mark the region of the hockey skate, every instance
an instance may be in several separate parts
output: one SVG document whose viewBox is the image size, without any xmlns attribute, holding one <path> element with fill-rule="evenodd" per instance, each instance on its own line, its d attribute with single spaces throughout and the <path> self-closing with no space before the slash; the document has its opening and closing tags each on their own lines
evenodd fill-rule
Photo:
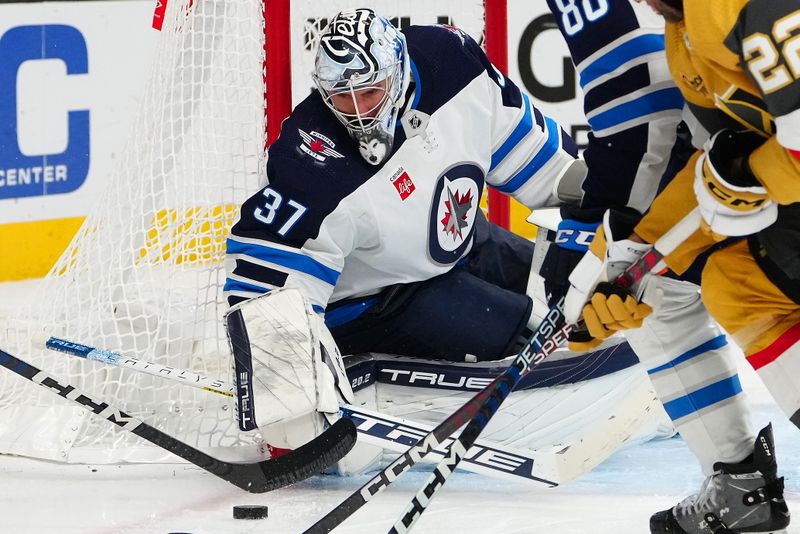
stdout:
<svg viewBox="0 0 800 534">
<path fill-rule="evenodd" d="M 718 463 L 714 465 L 715 472 L 705 480 L 700 492 L 685 499 L 669 510 L 658 512 L 651 517 L 650 528 L 652 534 L 708 534 L 785 533 L 790 521 L 790 515 L 783 496 L 783 478 L 778 478 L 771 423 L 758 434 L 752 455 L 741 462 L 734 464 Z"/>
</svg>

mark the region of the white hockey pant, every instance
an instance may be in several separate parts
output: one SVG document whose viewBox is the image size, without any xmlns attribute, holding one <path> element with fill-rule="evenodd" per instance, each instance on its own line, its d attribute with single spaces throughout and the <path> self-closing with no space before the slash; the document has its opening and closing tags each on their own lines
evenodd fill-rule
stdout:
<svg viewBox="0 0 800 534">
<path fill-rule="evenodd" d="M 656 392 L 677 429 L 690 449 L 698 459 L 705 475 L 712 473 L 714 462 L 739 462 L 751 453 L 755 437 L 748 406 L 738 377 L 736 364 L 737 350 L 729 344 L 725 336 L 704 307 L 696 284 L 651 275 L 645 282 L 643 300 L 655 309 L 639 329 L 626 331 L 626 337 L 648 372 Z"/>
</svg>

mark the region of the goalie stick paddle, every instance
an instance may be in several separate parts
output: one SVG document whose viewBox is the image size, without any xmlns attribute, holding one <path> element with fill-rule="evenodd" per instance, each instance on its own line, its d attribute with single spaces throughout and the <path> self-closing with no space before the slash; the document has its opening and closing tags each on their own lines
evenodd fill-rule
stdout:
<svg viewBox="0 0 800 534">
<path fill-rule="evenodd" d="M 630 436 L 631 424 L 638 428 L 642 423 L 642 416 L 647 412 L 635 409 L 641 404 L 633 400 L 632 405 L 620 406 L 607 421 L 598 421 L 590 430 L 596 436 L 590 442 L 582 436 L 559 451 L 544 451 L 514 448 L 495 443 L 476 441 L 460 465 L 465 470 L 499 479 L 514 480 L 554 487 L 565 483 L 586 472 L 623 444 Z M 234 395 L 234 387 L 223 380 L 211 378 L 186 369 L 167 366 L 111 351 L 56 337 L 42 336 L 33 338 L 34 346 L 44 348 L 158 377 L 182 385 L 229 397 Z M 368 410 L 362 407 L 344 404 L 340 408 L 340 413 L 353 421 L 358 432 L 358 440 L 401 454 L 431 430 L 432 426 L 414 421 Z M 450 444 L 455 438 L 449 437 L 424 457 L 435 464 L 444 457 Z M 641 398 L 639 390 L 630 394 Z M 641 400 L 647 406 L 647 400 Z"/>
<path fill-rule="evenodd" d="M 506 390 L 513 374 L 521 375 L 517 362 L 530 358 L 531 363 L 542 361 L 548 353 L 536 359 L 539 355 L 530 353 L 532 345 L 538 341 L 540 335 L 550 335 L 549 340 L 566 339 L 572 326 L 563 324 L 562 300 L 549 311 L 543 322 L 511 365 L 509 369 L 498 377 L 403 454 L 303 533 L 308 534 L 329 533 L 395 480 L 452 433 L 480 413 L 480 420 L 484 426 L 489 423 L 485 413 L 493 414 L 500 406 L 498 390 L 502 381 Z M 668 252 L 673 250 L 699 227 L 700 215 L 696 207 L 656 243 L 656 249 Z M 652 250 L 626 271 L 626 279 L 630 284 L 634 277 L 640 278 L 657 264 L 662 256 L 656 250 Z M 544 343 L 542 348 L 555 350 L 554 342 Z M 561 320 L 561 328 L 555 328 L 551 320 Z M 452 465 L 446 456 L 443 462 Z M 508 395 L 510 388 L 502 398 Z"/>
<path fill-rule="evenodd" d="M 482 432 L 507 396 L 519 381 L 524 370 L 536 366 L 555 350 L 551 345 L 559 346 L 567 337 L 560 338 L 558 333 L 550 336 L 543 342 L 538 341 L 540 336 L 548 336 L 551 331 L 561 326 L 568 332 L 572 329 L 571 325 L 564 326 L 563 305 L 563 297 L 548 313 L 544 320 L 532 337 L 510 366 L 499 378 L 503 379 L 490 398 L 481 408 L 478 414 L 471 419 L 457 440 L 453 441 L 447 454 L 436 467 L 424 485 L 412 499 L 401 516 L 390 530 L 389 534 L 408 533 L 423 513 L 436 493 L 444 484 Z M 699 227 L 700 217 L 699 210 L 695 208 L 655 243 L 652 249 L 624 271 L 615 282 L 629 288 L 639 281 Z M 530 353 L 533 347 L 537 353 L 531 357 Z"/>
<path fill-rule="evenodd" d="M 295 483 L 322 472 L 327 467 L 343 458 L 352 448 L 356 441 L 356 428 L 351 420 L 343 418 L 310 442 L 295 450 L 277 458 L 249 464 L 227 462 L 212 457 L 124 412 L 77 389 L 72 385 L 60 381 L 34 366 L 0 349 L 0 365 L 64 398 L 76 403 L 98 416 L 126 430 L 251 493 L 263 493 Z"/>
<path fill-rule="evenodd" d="M 151 375 L 216 394 L 230 397 L 234 396 L 234 387 L 224 381 L 207 377 L 189 370 L 166 366 L 56 337 L 34 339 L 35 346 Z M 531 451 L 513 449 L 494 444 L 477 442 L 473 447 L 476 451 L 472 458 L 465 459 L 467 470 L 497 478 L 521 480 L 553 487 L 561 483 L 558 477 L 544 478 L 535 474 L 540 467 L 549 467 L 548 473 L 559 473 L 562 455 L 542 454 Z M 397 452 L 404 452 L 413 441 L 429 432 L 431 428 L 417 422 L 371 411 L 344 403 L 339 412 L 353 422 L 361 440 Z M 446 440 L 434 453 L 442 457 L 450 440 Z"/>
</svg>

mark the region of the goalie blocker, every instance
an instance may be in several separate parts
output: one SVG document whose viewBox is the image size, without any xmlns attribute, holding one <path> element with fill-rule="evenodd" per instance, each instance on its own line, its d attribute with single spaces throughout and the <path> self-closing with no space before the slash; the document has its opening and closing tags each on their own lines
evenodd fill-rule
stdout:
<svg viewBox="0 0 800 534">
<path fill-rule="evenodd" d="M 296 449 L 320 434 L 338 418 L 340 402 L 352 403 L 353 395 L 344 367 L 341 355 L 321 316 L 312 311 L 310 304 L 296 288 L 282 288 L 237 304 L 230 309 L 224 318 L 232 352 L 238 424 L 241 430 L 247 431 L 259 428 L 265 440 L 273 447 L 285 449 Z"/>
</svg>

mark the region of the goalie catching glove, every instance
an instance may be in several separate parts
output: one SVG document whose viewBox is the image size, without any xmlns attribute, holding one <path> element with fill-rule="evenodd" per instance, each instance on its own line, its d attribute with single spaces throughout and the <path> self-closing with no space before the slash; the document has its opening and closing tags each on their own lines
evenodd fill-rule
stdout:
<svg viewBox="0 0 800 534">
<path fill-rule="evenodd" d="M 766 140 L 756 133 L 744 131 L 722 130 L 706 142 L 704 148 L 705 152 L 698 158 L 695 169 L 694 190 L 703 219 L 701 229 L 718 241 L 728 236 L 743 236 L 753 234 L 771 225 L 777 218 L 777 205 L 768 197 L 766 189 L 761 185 L 753 174 L 748 163 L 749 154 Z"/>
<path fill-rule="evenodd" d="M 642 216 L 633 209 L 611 210 L 606 211 L 603 217 L 603 223 L 586 253 L 569 276 L 570 286 L 566 296 L 564 308 L 566 322 L 575 324 L 583 315 L 587 330 L 573 330 L 569 338 L 569 350 L 581 352 L 594 348 L 619 330 L 640 327 L 644 318 L 653 310 L 646 304 L 639 302 L 630 289 L 613 282 L 627 267 L 637 261 L 653 247 L 649 244 L 637 242 L 627 239 Z"/>
<path fill-rule="evenodd" d="M 341 355 L 321 316 L 313 311 L 309 302 L 297 289 L 283 288 L 237 304 L 230 309 L 224 318 L 233 355 L 234 381 L 236 387 L 237 415 L 240 429 L 246 431 L 260 429 L 263 437 L 274 448 L 294 449 L 308 442 L 321 433 L 338 418 L 339 402 L 353 402 L 353 393 L 347 378 Z"/>
</svg>

